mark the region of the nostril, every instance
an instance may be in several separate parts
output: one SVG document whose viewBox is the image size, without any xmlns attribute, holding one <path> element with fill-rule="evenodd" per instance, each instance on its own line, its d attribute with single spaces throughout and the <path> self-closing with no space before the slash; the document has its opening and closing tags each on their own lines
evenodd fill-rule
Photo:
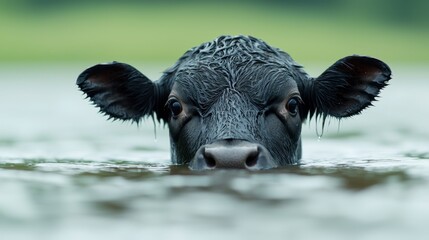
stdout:
<svg viewBox="0 0 429 240">
<path fill-rule="evenodd" d="M 216 166 L 216 161 L 211 157 L 206 157 L 205 159 L 207 167 L 211 168 L 215 168 Z"/>
<path fill-rule="evenodd" d="M 215 158 L 211 152 L 206 149 L 204 151 L 204 159 L 207 167 L 210 168 L 215 168 L 216 166 L 216 162 Z"/>
<path fill-rule="evenodd" d="M 258 151 L 254 151 L 250 153 L 249 154 L 246 159 L 245 162 L 245 166 L 248 168 L 256 166 L 258 161 L 259 153 Z"/>
</svg>

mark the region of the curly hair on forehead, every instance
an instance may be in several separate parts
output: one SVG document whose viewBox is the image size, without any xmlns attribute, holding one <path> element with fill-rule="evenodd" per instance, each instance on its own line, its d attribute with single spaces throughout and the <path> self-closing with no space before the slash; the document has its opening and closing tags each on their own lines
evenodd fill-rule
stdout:
<svg viewBox="0 0 429 240">
<path fill-rule="evenodd" d="M 215 64 L 222 64 L 224 60 L 230 61 L 238 65 L 248 62 L 263 62 L 267 63 L 271 62 L 275 62 L 279 60 L 279 58 L 293 62 L 293 61 L 288 54 L 270 46 L 261 40 L 250 36 L 238 35 L 240 36 L 221 36 L 210 42 L 206 42 L 197 47 L 193 48 L 185 54 L 190 59 L 197 61 L 209 61 Z"/>
<path fill-rule="evenodd" d="M 208 64 L 209 66 L 214 68 L 219 67 L 223 68 L 227 65 L 233 64 L 231 65 L 239 66 L 250 62 L 273 63 L 278 63 L 286 61 L 292 65 L 297 65 L 294 61 L 288 54 L 277 48 L 273 48 L 261 40 L 250 36 L 239 35 L 237 36 L 221 36 L 212 41 L 204 43 L 187 51 L 173 66 L 165 71 L 165 75 L 169 75 L 176 72 L 180 68 L 187 68 L 201 64 Z"/>
</svg>

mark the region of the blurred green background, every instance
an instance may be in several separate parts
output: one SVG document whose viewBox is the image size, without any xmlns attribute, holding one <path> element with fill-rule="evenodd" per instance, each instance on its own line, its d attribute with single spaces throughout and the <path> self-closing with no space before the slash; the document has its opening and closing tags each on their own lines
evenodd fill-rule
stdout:
<svg viewBox="0 0 429 240">
<path fill-rule="evenodd" d="M 369 55 L 382 59 L 389 63 L 429 63 L 429 19 L 427 15 L 429 11 L 429 0 L 325 0 L 299 0 L 229 1 L 225 0 L 207 1 L 176 1 L 172 0 L 148 1 L 126 0 L 121 1 L 103 0 L 0 0 L 0 62 L 6 63 L 35 62 L 103 62 L 115 60 L 127 62 L 163 62 L 174 61 L 190 48 L 225 34 L 235 35 L 239 34 L 252 35 L 291 54 L 293 58 L 299 62 L 332 62 L 344 56 L 352 54 Z"/>
</svg>

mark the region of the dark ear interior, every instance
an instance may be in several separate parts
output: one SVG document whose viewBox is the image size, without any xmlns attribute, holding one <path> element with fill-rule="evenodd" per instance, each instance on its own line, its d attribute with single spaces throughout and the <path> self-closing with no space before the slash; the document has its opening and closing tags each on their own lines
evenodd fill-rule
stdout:
<svg viewBox="0 0 429 240">
<path fill-rule="evenodd" d="M 150 80 L 136 69 L 128 64 L 113 62 L 112 63 L 100 64 L 89 68 L 80 74 L 77 80 L 77 84 L 79 87 L 101 111 L 113 118 L 117 119 L 139 121 L 143 116 L 152 114 L 156 103 L 156 85 Z"/>
<path fill-rule="evenodd" d="M 311 82 L 310 95 L 310 116 L 314 114 L 326 116 L 330 115 L 338 118 L 347 117 L 358 114 L 364 109 L 371 105 L 371 104 L 379 94 L 380 90 L 386 86 L 389 79 L 391 79 L 391 71 L 389 67 L 381 61 L 374 58 L 361 56 L 349 56 L 339 60 L 330 67 L 317 78 Z"/>
</svg>

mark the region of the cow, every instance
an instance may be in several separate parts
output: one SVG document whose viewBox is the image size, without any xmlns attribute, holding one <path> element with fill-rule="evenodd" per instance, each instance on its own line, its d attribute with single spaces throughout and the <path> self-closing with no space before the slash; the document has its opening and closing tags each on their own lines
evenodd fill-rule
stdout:
<svg viewBox="0 0 429 240">
<path fill-rule="evenodd" d="M 164 72 L 158 81 L 152 81 L 132 66 L 119 62 L 112 62 L 93 66 L 85 70 L 77 77 L 77 85 L 100 110 L 111 118 L 138 122 L 145 117 L 151 116 L 168 125 L 170 139 L 171 159 L 173 164 L 187 164 L 191 170 L 204 170 L 234 168 L 255 170 L 275 168 L 299 163 L 302 155 L 301 138 L 302 123 L 307 119 L 316 118 L 324 120 L 328 117 L 345 118 L 359 114 L 364 109 L 370 106 L 391 78 L 391 70 L 385 63 L 372 57 L 353 55 L 342 58 L 329 67 L 318 78 L 311 77 L 285 52 L 251 36 L 239 36 L 221 36 L 210 42 L 204 43 L 187 51 L 175 64 Z"/>
</svg>

